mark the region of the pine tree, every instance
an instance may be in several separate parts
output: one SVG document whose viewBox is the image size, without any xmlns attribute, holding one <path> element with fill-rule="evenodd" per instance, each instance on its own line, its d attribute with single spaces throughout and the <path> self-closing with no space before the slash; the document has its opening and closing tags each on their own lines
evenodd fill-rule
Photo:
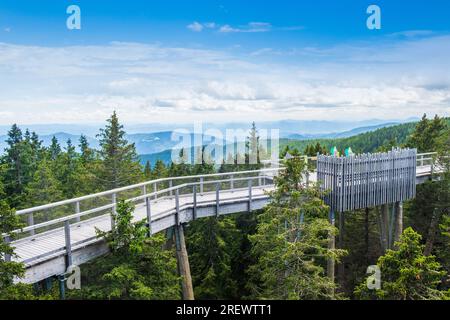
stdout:
<svg viewBox="0 0 450 320">
<path fill-rule="evenodd" d="M 152 173 L 150 161 L 147 161 L 144 169 L 144 176 L 146 180 L 148 180 L 152 179 Z"/>
<path fill-rule="evenodd" d="M 49 155 L 51 160 L 56 160 L 61 153 L 61 151 L 62 151 L 59 143 L 56 137 L 54 136 L 53 136 L 51 141 L 51 145 L 49 147 L 49 151 L 48 149 Z"/>
<path fill-rule="evenodd" d="M 169 176 L 173 177 L 186 176 L 190 175 L 191 173 L 191 167 L 188 163 L 188 161 L 186 153 L 184 149 L 181 149 L 179 153 L 179 158 L 177 162 L 172 162 L 169 169 Z"/>
<path fill-rule="evenodd" d="M 186 239 L 187 247 L 189 252 L 189 256 L 195 294 L 196 299 L 235 299 L 240 298 L 238 290 L 238 285 L 236 281 L 233 277 L 233 263 L 239 254 L 240 245 L 242 236 L 237 228 L 235 220 L 231 217 L 211 217 L 195 221 L 188 226 Z"/>
<path fill-rule="evenodd" d="M 302 174 L 306 169 L 305 163 L 299 158 L 293 158 L 286 161 L 286 168 L 276 180 L 276 190 L 271 193 L 271 201 L 258 218 L 257 233 L 249 237 L 253 245 L 252 252 L 258 262 L 249 268 L 248 273 L 251 279 L 249 286 L 255 299 L 332 299 L 340 297 L 334 294 L 335 284 L 326 276 L 324 267 L 328 258 L 337 260 L 345 254 L 344 250 L 328 248 L 329 237 L 335 235 L 338 231 L 327 221 L 328 208 L 321 198 L 321 194 L 317 186 L 306 187 L 306 185 L 302 180 Z"/>
<path fill-rule="evenodd" d="M 15 207 L 21 207 L 23 203 L 24 190 L 31 177 L 32 163 L 33 158 L 31 152 L 31 145 L 23 137 L 22 132 L 18 126 L 14 124 L 8 133 L 8 137 L 6 141 L 8 145 L 3 161 L 7 164 L 5 176 L 5 188 L 6 196 L 9 200 L 9 204 Z"/>
<path fill-rule="evenodd" d="M 450 163 L 448 159 L 448 153 L 450 149 L 450 131 L 444 119 L 437 116 L 432 120 L 428 120 L 425 114 L 418 124 L 408 140 L 408 146 L 418 148 L 419 151 L 424 152 L 438 151 L 438 156 L 435 163 L 444 170 L 438 179 L 433 179 L 436 181 L 429 181 L 419 186 L 418 185 L 416 198 L 411 203 L 409 213 L 409 218 L 417 230 L 425 236 L 426 243 L 425 248 L 425 254 L 428 255 L 432 253 L 434 245 L 439 236 L 439 226 L 443 217 L 449 214 L 449 182 L 450 180 L 449 175 Z"/>
<path fill-rule="evenodd" d="M 79 146 L 81 154 L 80 156 L 81 162 L 85 165 L 92 162 L 95 158 L 95 154 L 94 150 L 90 148 L 89 143 L 86 136 L 85 135 L 81 135 L 79 141 Z"/>
<path fill-rule="evenodd" d="M 424 114 L 420 122 L 418 122 L 416 126 L 414 131 L 408 139 L 407 146 L 417 148 L 419 152 L 435 152 L 440 139 L 442 139 L 442 135 L 446 132 L 447 126 L 444 118 L 441 118 L 436 115 L 433 120 L 428 120 L 426 114 Z"/>
<path fill-rule="evenodd" d="M 404 300 L 418 300 L 441 299 L 445 297 L 448 293 L 437 290 L 442 278 L 445 274 L 440 265 L 436 260 L 434 256 L 424 256 L 424 245 L 421 244 L 422 237 L 411 228 L 407 228 L 403 233 L 399 242 L 396 243 L 396 250 L 388 250 L 385 255 L 379 258 L 377 264 L 381 272 L 381 289 L 375 290 L 369 290 L 367 287 L 367 280 L 360 284 L 355 291 L 357 297 L 361 299 Z"/>
<path fill-rule="evenodd" d="M 255 122 L 253 122 L 252 125 L 249 135 L 246 140 L 246 164 L 250 165 L 250 168 L 254 168 L 256 169 L 260 167 L 260 148 L 261 150 L 260 142 L 260 138 L 257 131 Z"/>
<path fill-rule="evenodd" d="M 101 149 L 99 153 L 103 161 L 100 176 L 100 181 L 105 189 L 112 189 L 131 184 L 141 180 L 142 174 L 141 167 L 138 161 L 138 158 L 134 144 L 129 144 L 125 137 L 125 132 L 119 121 L 115 111 L 112 116 L 107 121 L 106 127 L 102 129 L 99 135 Z"/>
<path fill-rule="evenodd" d="M 85 172 L 78 154 L 75 148 L 70 139 L 69 139 L 65 148 L 65 152 L 61 153 L 56 160 L 52 161 L 52 166 L 54 169 L 55 176 L 58 180 L 61 187 L 64 198 L 73 198 L 76 196 L 81 196 L 85 181 L 83 180 Z"/>
<path fill-rule="evenodd" d="M 4 237 L 0 236 L 0 300 L 17 300 L 34 299 L 34 297 L 31 286 L 23 284 L 14 284 L 14 277 L 23 277 L 25 272 L 24 264 L 8 260 L 6 260 L 6 256 L 13 257 L 15 256 L 14 249 L 9 242 L 6 242 Z M 12 231 L 23 227 L 18 217 L 15 213 L 4 200 L 3 185 L 1 178 L 3 171 L 2 167 L 0 167 L 0 235 L 4 234 L 8 234 L 9 241 L 15 240 L 15 235 Z"/>
<path fill-rule="evenodd" d="M 159 159 L 158 159 L 155 164 L 155 166 L 153 170 L 153 178 L 155 179 L 159 179 L 167 177 L 168 173 L 167 174 L 167 169 L 163 161 Z"/>
<path fill-rule="evenodd" d="M 31 182 L 27 186 L 26 190 L 29 201 L 28 205 L 29 207 L 41 205 L 50 203 L 58 201 L 63 199 L 63 195 L 62 188 L 60 183 L 55 176 L 54 170 L 52 168 L 51 163 L 45 159 L 39 163 L 37 170 L 34 174 Z"/>
</svg>

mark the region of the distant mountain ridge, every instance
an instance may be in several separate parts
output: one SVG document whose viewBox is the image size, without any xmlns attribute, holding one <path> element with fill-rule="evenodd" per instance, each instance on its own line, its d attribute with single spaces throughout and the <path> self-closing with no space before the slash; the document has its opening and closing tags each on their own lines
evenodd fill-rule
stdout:
<svg viewBox="0 0 450 320">
<path fill-rule="evenodd" d="M 362 133 L 371 132 L 376 130 L 382 128 L 398 125 L 399 123 L 392 122 L 390 123 L 385 123 L 378 125 L 362 127 L 359 127 L 348 131 L 331 133 L 319 134 L 312 134 L 308 135 L 302 134 L 292 134 L 287 136 L 286 139 L 300 140 L 323 139 L 328 139 L 345 138 L 357 135 Z"/>
<path fill-rule="evenodd" d="M 284 128 L 280 133 L 281 137 L 293 140 L 335 139 L 354 136 L 362 133 L 369 132 L 382 128 L 396 125 L 397 123 L 393 122 L 383 123 L 370 126 L 357 127 L 349 130 L 339 132 L 302 134 L 297 126 L 296 133 L 289 133 L 302 121 L 298 121 L 284 120 L 286 121 L 269 122 L 257 123 L 258 130 L 265 129 L 270 129 L 272 125 L 279 125 Z M 167 158 L 165 151 L 169 150 L 178 145 L 180 141 L 171 141 L 173 131 L 160 131 L 162 132 L 144 133 L 134 133 L 126 135 L 126 139 L 131 143 L 135 143 L 138 154 L 148 158 L 150 154 L 158 154 L 165 159 Z M 68 139 L 71 139 L 72 144 L 76 146 L 78 151 L 79 138 L 82 134 L 75 134 L 63 132 L 59 132 L 52 134 L 38 135 L 42 141 L 44 146 L 49 146 L 54 135 L 58 140 L 62 148 L 64 148 Z M 329 127 L 346 127 L 347 124 L 336 125 L 331 122 L 323 121 L 303 121 L 303 123 L 315 124 L 320 123 Z M 99 140 L 94 136 L 86 134 L 89 143 L 92 148 L 99 148 Z M 225 135 L 225 129 L 239 129 L 246 128 L 243 123 L 235 123 L 226 128 L 217 127 Z M 7 146 L 5 141 L 8 137 L 5 135 L 0 135 L 0 155 Z M 201 141 L 201 135 L 195 135 L 191 134 L 191 140 Z M 202 139 L 211 139 L 212 136 L 204 135 Z M 203 127 L 204 132 L 209 129 L 208 125 Z M 225 141 L 215 141 L 219 144 L 225 144 Z M 202 144 L 197 143 L 196 147 Z M 27 128 L 25 125 L 22 130 Z M 281 132 L 285 133 L 283 136 Z"/>
<path fill-rule="evenodd" d="M 168 132 L 147 133 L 129 134 L 124 137 L 131 143 L 135 143 L 136 149 L 138 154 L 142 154 L 157 153 L 172 148 L 180 143 L 180 141 L 172 141 L 172 131 L 166 131 Z M 82 135 L 76 135 L 63 132 L 56 132 L 58 133 L 47 135 L 39 135 L 39 139 L 43 142 L 43 145 L 47 147 L 50 146 L 52 138 L 56 137 L 62 149 L 66 146 L 68 140 L 70 139 L 73 145 L 76 146 L 77 151 L 79 151 L 79 140 Z M 86 136 L 91 147 L 95 149 L 99 149 L 99 140 L 90 136 Z M 7 146 L 6 140 L 8 136 L 4 135 L 0 137 L 0 154 L 2 154 Z M 191 141 L 200 140 L 200 135 L 195 135 L 191 134 Z M 205 135 L 202 139 L 210 139 L 210 136 Z"/>
</svg>

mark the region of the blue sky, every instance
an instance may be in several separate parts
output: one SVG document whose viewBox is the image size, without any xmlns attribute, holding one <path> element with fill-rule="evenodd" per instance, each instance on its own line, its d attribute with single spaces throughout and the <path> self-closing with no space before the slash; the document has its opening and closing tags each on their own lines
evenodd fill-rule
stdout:
<svg viewBox="0 0 450 320">
<path fill-rule="evenodd" d="M 35 1 L 1 0 L 0 8 L 0 125 L 15 121 L 27 123 L 102 121 L 114 108 L 129 122 L 170 121 L 233 120 L 238 115 L 244 119 L 266 120 L 281 119 L 364 119 L 373 118 L 400 119 L 419 116 L 424 112 L 448 115 L 450 102 L 449 56 L 450 2 L 445 0 L 423 1 L 368 1 L 362 0 L 316 1 L 155 1 L 45 0 Z M 382 30 L 368 30 L 366 26 L 366 9 L 371 4 L 379 4 L 382 14 Z M 66 29 L 66 8 L 73 3 L 81 8 L 82 30 Z"/>
</svg>

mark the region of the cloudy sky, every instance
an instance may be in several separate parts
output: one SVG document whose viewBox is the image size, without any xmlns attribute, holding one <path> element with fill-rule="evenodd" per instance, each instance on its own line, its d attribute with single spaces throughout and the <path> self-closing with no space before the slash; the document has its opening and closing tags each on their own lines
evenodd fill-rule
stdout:
<svg viewBox="0 0 450 320">
<path fill-rule="evenodd" d="M 375 1 L 382 10 L 382 30 L 368 30 L 366 25 L 368 1 L 321 1 L 253 1 L 195 1 L 137 1 L 31 1 L 3 0 L 0 4 L 0 125 L 49 123 L 100 123 L 115 109 L 126 123 L 208 121 L 235 121 L 291 119 L 361 120 L 370 119 L 404 119 L 429 114 L 450 115 L 450 4 L 446 1 L 381 1 Z M 67 30 L 66 25 L 66 7 L 76 3 L 81 9 L 81 30 Z"/>
</svg>

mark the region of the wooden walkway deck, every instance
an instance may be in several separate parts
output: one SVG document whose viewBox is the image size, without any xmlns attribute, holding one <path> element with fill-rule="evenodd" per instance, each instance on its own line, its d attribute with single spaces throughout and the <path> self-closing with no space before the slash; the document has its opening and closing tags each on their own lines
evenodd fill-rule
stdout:
<svg viewBox="0 0 450 320">
<path fill-rule="evenodd" d="M 65 233 L 64 226 L 56 229 L 18 240 L 13 242 L 17 256 L 12 258 L 13 261 L 20 261 L 25 263 L 27 270 L 26 276 L 21 282 L 32 283 L 63 272 L 64 259 L 60 259 L 66 254 L 65 245 Z M 74 264 L 82 264 L 104 253 L 106 248 L 102 248 L 102 240 L 96 237 L 96 228 L 105 231 L 111 230 L 111 214 L 105 214 L 98 217 L 76 223 L 71 224 L 70 229 L 71 242 L 74 259 Z M 174 197 L 165 197 L 151 201 L 152 221 L 152 232 L 157 233 L 175 225 L 176 206 Z M 231 211 L 238 212 L 247 211 L 249 200 L 248 188 L 243 189 L 225 190 L 220 192 L 219 215 L 227 214 Z M 216 192 L 197 193 L 197 218 L 216 215 Z M 179 200 L 181 222 L 185 223 L 193 220 L 193 199 L 192 195 L 180 195 Z M 268 201 L 268 197 L 264 192 L 273 190 L 273 186 L 252 187 L 252 201 L 255 205 L 252 209 L 259 209 Z M 134 221 L 138 221 L 147 219 L 145 203 L 141 203 L 135 206 Z M 90 246 L 99 247 L 89 251 Z"/>
</svg>

